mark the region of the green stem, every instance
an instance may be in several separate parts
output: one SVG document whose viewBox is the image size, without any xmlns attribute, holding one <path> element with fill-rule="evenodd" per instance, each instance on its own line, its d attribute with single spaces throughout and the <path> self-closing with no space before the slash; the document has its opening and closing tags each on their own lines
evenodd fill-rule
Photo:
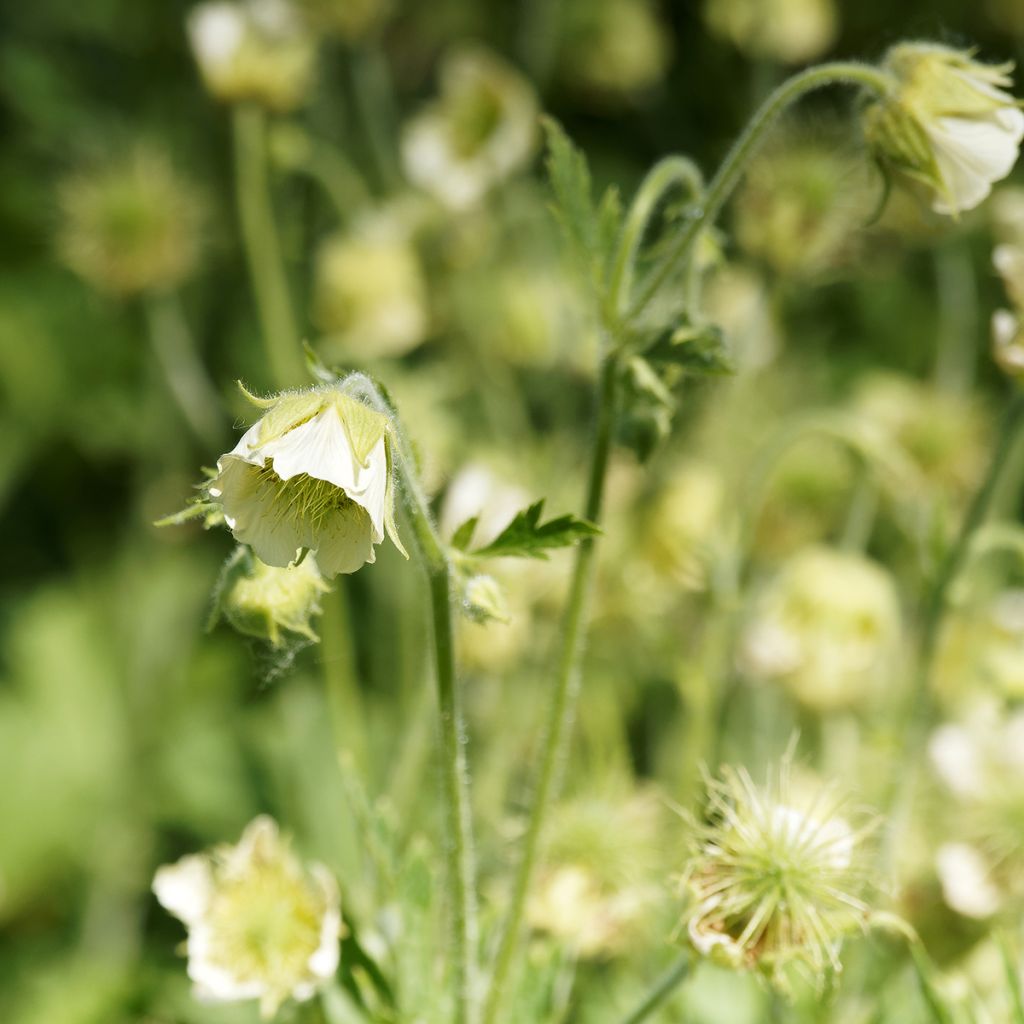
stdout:
<svg viewBox="0 0 1024 1024">
<path fill-rule="evenodd" d="M 767 131 L 785 110 L 809 92 L 834 84 L 852 84 L 883 96 L 891 90 L 893 83 L 889 75 L 870 65 L 857 62 L 836 62 L 813 67 L 795 75 L 780 85 L 764 102 L 730 150 L 707 189 L 703 203 L 660 265 L 650 276 L 631 310 L 634 317 L 648 305 L 660 288 L 685 261 L 694 243 L 704 229 L 712 226 L 723 206 L 741 179 L 747 164 L 763 140 Z"/>
<path fill-rule="evenodd" d="M 416 474 L 413 455 L 395 410 L 368 376 L 356 373 L 344 378 L 345 389 L 360 395 L 388 417 L 393 426 L 397 445 L 395 464 L 400 482 L 399 492 L 427 578 L 432 621 L 442 760 L 443 791 L 449 819 L 446 848 L 452 903 L 453 982 L 455 993 L 454 1024 L 476 1024 L 476 955 L 478 940 L 474 853 L 461 695 L 456 678 L 452 607 L 451 567 L 446 550 L 437 533 Z"/>
<path fill-rule="evenodd" d="M 149 335 L 155 356 L 167 383 L 168 388 L 197 439 L 212 451 L 216 451 L 224 436 L 223 404 L 195 348 L 194 340 L 175 294 L 169 293 L 149 296 L 144 306 L 149 328 Z"/>
<path fill-rule="evenodd" d="M 340 577 L 331 593 L 325 595 L 323 599 L 321 658 L 327 698 L 337 753 L 350 755 L 364 774 L 369 770 L 369 759 L 367 747 L 367 718 L 361 695 L 355 655 L 347 581 Z"/>
<path fill-rule="evenodd" d="M 596 550 L 594 538 L 587 538 L 577 548 L 562 635 L 563 639 L 557 677 L 548 712 L 545 738 L 520 860 L 514 882 L 510 905 L 503 927 L 482 1017 L 483 1024 L 491 1024 L 495 1020 L 518 942 L 529 888 L 539 851 L 542 828 L 547 811 L 558 790 L 580 684 L 580 665 L 594 571 Z M 616 419 L 618 360 L 614 353 L 605 357 L 600 376 L 596 433 L 583 516 L 595 524 L 600 518 L 606 475 Z"/>
<path fill-rule="evenodd" d="M 305 372 L 270 195 L 267 169 L 265 112 L 255 105 L 241 104 L 234 109 L 234 129 L 238 214 L 258 311 L 267 359 L 275 384 L 280 388 L 295 386 L 305 378 Z"/>
<path fill-rule="evenodd" d="M 645 1020 L 667 1000 L 681 983 L 688 977 L 690 969 L 690 958 L 685 954 L 664 973 L 657 981 L 635 1010 L 623 1019 L 622 1024 L 638 1024 Z"/>
<path fill-rule="evenodd" d="M 624 224 L 616 261 L 611 274 L 608 293 L 616 308 L 606 311 L 608 319 L 617 318 L 624 313 L 632 286 L 634 269 L 641 245 L 651 219 L 661 201 L 668 191 L 678 185 L 685 186 L 693 197 L 699 196 L 703 190 L 704 184 L 700 170 L 689 158 L 673 155 L 661 160 L 648 172 L 640 186 Z"/>
</svg>

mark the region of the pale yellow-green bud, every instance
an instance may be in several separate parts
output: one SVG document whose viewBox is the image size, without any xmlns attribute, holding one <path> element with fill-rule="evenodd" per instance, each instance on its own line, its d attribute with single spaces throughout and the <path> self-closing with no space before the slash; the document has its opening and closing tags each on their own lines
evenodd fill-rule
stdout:
<svg viewBox="0 0 1024 1024">
<path fill-rule="evenodd" d="M 315 642 L 318 638 L 312 626 L 312 619 L 320 613 L 319 597 L 330 589 L 320 575 L 312 556 L 308 556 L 298 565 L 283 568 L 265 565 L 246 546 L 240 546 L 225 564 L 214 595 L 213 621 L 222 616 L 239 632 L 268 642 L 275 648 L 283 646 L 297 635 Z"/>
<path fill-rule="evenodd" d="M 152 888 L 162 906 L 183 922 L 188 930 L 188 972 L 197 998 L 208 1003 L 258 1000 L 263 1020 L 271 1019 L 286 1000 L 307 1001 L 334 976 L 339 963 L 341 923 L 339 894 L 335 880 L 322 864 L 302 865 L 272 819 L 261 816 L 250 823 L 236 846 L 219 846 L 208 853 L 190 855 L 157 871 Z"/>
<path fill-rule="evenodd" d="M 974 208 L 990 193 L 992 184 L 1007 176 L 1015 165 L 1024 131 L 1024 113 L 1008 90 L 1012 85 L 1012 64 L 988 65 L 975 61 L 971 52 L 928 43 L 903 43 L 890 49 L 881 68 L 893 76 L 894 86 L 887 96 L 870 104 L 863 113 L 866 137 L 882 161 L 923 189 L 934 211 L 953 215 Z"/>
<path fill-rule="evenodd" d="M 711 31 L 733 43 L 739 49 L 752 56 L 771 59 L 787 64 L 804 63 L 822 55 L 832 44 L 838 29 L 837 11 L 833 0 L 706 0 L 704 11 L 706 23 Z"/>
<path fill-rule="evenodd" d="M 440 70 L 440 98 L 413 118 L 402 131 L 402 159 L 409 179 L 452 209 L 471 208 L 487 191 L 527 163 L 537 142 L 537 98 L 528 80 L 498 57 L 484 49 L 463 47 L 446 55 Z"/>
<path fill-rule="evenodd" d="M 1021 322 L 1020 316 L 1008 310 L 998 310 L 993 314 L 991 326 L 993 358 L 1000 369 L 1009 377 L 1016 380 L 1024 379 L 1024 326 Z"/>
<path fill-rule="evenodd" d="M 125 156 L 91 172 L 78 174 L 61 187 L 59 197 L 63 220 L 58 240 L 60 254 L 69 267 L 97 289 L 122 296 L 174 288 L 193 271 L 198 253 L 202 210 L 200 201 L 187 182 L 181 179 L 163 153 L 140 146 Z"/>
<path fill-rule="evenodd" d="M 244 434 L 234 449 L 217 460 L 218 474 L 205 486 L 210 499 L 223 509 L 224 519 L 237 540 L 252 547 L 257 556 L 269 566 L 285 567 L 295 562 L 306 549 L 315 553 L 318 568 L 327 577 L 353 572 L 375 558 L 375 548 L 387 533 L 404 554 L 394 524 L 391 429 L 389 419 L 347 394 L 339 386 L 328 385 L 282 394 L 269 399 L 253 399 L 266 414 Z"/>
<path fill-rule="evenodd" d="M 851 824 L 845 803 L 827 786 L 805 795 L 791 783 L 789 762 L 785 760 L 776 777 L 758 787 L 745 770 L 724 769 L 721 779 L 708 780 L 708 804 L 701 819 L 692 823 L 691 851 L 682 880 L 686 905 L 680 927 L 694 951 L 728 967 L 757 970 L 782 989 L 788 988 L 787 970 L 793 966 L 821 985 L 828 970 L 840 970 L 839 954 L 844 937 L 866 926 L 869 909 L 861 898 L 866 882 L 863 860 L 863 844 L 874 822 Z"/>
<path fill-rule="evenodd" d="M 507 624 L 510 620 L 506 596 L 503 588 L 493 577 L 485 574 L 475 574 L 467 578 L 461 587 L 461 608 L 469 619 L 477 623 L 485 623 L 491 621 Z"/>
<path fill-rule="evenodd" d="M 900 610 L 893 582 L 883 568 L 860 555 L 821 547 L 809 548 L 791 559 L 760 594 L 744 634 L 741 656 L 744 667 L 755 678 L 780 682 L 798 701 L 818 711 L 861 705 L 878 696 L 892 672 L 900 624 Z"/>
<path fill-rule="evenodd" d="M 253 102 L 277 112 L 293 111 L 305 101 L 311 84 L 315 54 L 314 42 L 287 0 L 212 0 L 195 6 L 190 12 L 187 26 L 190 43 L 205 85 L 214 97 L 226 103 Z"/>
<path fill-rule="evenodd" d="M 314 306 L 316 322 L 328 335 L 321 347 L 330 357 L 362 360 L 400 356 L 420 344 L 426 335 L 428 319 L 426 284 L 415 247 L 400 225 L 380 216 L 347 233 L 332 235 L 321 245 L 316 258 Z"/>
<path fill-rule="evenodd" d="M 605 105 L 627 100 L 657 85 L 667 71 L 671 58 L 670 33 L 660 20 L 650 0 L 580 0 L 568 6 L 567 20 L 558 71 L 569 87 Z"/>
</svg>

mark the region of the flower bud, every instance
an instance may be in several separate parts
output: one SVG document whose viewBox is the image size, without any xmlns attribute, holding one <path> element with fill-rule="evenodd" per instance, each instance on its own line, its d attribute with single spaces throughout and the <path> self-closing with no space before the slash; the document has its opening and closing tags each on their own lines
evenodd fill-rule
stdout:
<svg viewBox="0 0 1024 1024">
<path fill-rule="evenodd" d="M 268 641 L 275 649 L 283 646 L 289 639 L 288 634 L 295 634 L 315 642 L 319 639 L 311 626 L 311 619 L 320 613 L 319 597 L 330 589 L 320 575 L 311 555 L 295 566 L 281 568 L 263 564 L 246 546 L 240 546 L 225 564 L 215 592 L 212 623 L 222 615 L 240 633 Z"/>
<path fill-rule="evenodd" d="M 338 886 L 323 864 L 303 865 L 294 855 L 272 819 L 260 816 L 247 826 L 237 846 L 220 846 L 206 854 L 190 855 L 157 871 L 152 888 L 161 905 L 187 926 L 188 973 L 198 1000 L 217 1002 L 258 999 L 262 1018 L 269 1021 L 288 998 L 306 1002 L 338 970 L 341 923 Z"/>
<path fill-rule="evenodd" d="M 64 184 L 60 192 L 60 204 L 64 218 L 58 242 L 63 261 L 76 273 L 99 290 L 123 296 L 176 287 L 192 271 L 198 254 L 201 204 L 189 185 L 181 179 L 163 154 L 140 146 L 123 158 L 93 172 L 80 174 Z"/>
<path fill-rule="evenodd" d="M 467 578 L 461 586 L 461 607 L 469 619 L 477 623 L 495 621 L 508 624 L 509 618 L 508 606 L 504 590 L 493 577 L 485 574 L 476 574 Z"/>
<path fill-rule="evenodd" d="M 195 6 L 189 14 L 187 26 L 190 43 L 205 85 L 215 98 L 228 103 L 251 101 L 277 112 L 286 112 L 301 106 L 309 91 L 315 54 L 313 41 L 299 21 L 292 7 L 283 0 L 212 0 Z"/>
<path fill-rule="evenodd" d="M 860 555 L 816 546 L 796 555 L 775 577 L 760 596 L 744 634 L 740 659 L 748 672 L 758 679 L 778 681 L 799 701 L 818 712 L 857 705 L 871 699 L 885 684 L 895 653 L 899 627 L 899 605 L 891 577 L 879 566 Z"/>
<path fill-rule="evenodd" d="M 534 151 L 537 137 L 537 100 L 529 81 L 493 54 L 481 49 L 461 49 L 447 54 L 441 68 L 441 97 L 414 118 L 403 128 L 402 157 L 408 178 L 449 207 L 461 210 L 475 205 L 485 193 L 525 164 Z"/>
<path fill-rule="evenodd" d="M 993 358 L 1003 373 L 1016 380 L 1024 378 L 1024 329 L 1019 316 L 1007 310 L 997 310 L 993 315 L 991 325 Z"/>
<path fill-rule="evenodd" d="M 327 577 L 356 571 L 363 563 L 376 561 L 374 546 L 382 542 L 386 533 L 405 554 L 395 530 L 390 425 L 387 418 L 331 385 L 282 394 L 266 400 L 254 399 L 266 414 L 244 434 L 234 449 L 217 460 L 217 475 L 205 486 L 211 500 L 222 507 L 226 523 L 237 540 L 252 547 L 257 557 L 269 566 L 285 567 L 296 561 L 302 549 L 314 552 L 319 570 Z"/>
<path fill-rule="evenodd" d="M 729 967 L 759 970 L 781 988 L 786 984 L 785 971 L 791 965 L 803 967 L 820 985 L 828 968 L 840 969 L 838 956 L 843 938 L 865 924 L 869 907 L 860 899 L 865 880 L 861 859 L 863 842 L 874 823 L 855 828 L 839 813 L 843 804 L 828 787 L 804 800 L 791 784 L 789 762 L 784 761 L 776 779 L 759 788 L 745 770 L 724 769 L 721 779 L 708 781 L 708 803 L 702 821 L 693 825 L 692 851 L 682 880 L 686 903 L 681 926 L 693 950 Z"/>
<path fill-rule="evenodd" d="M 871 146 L 886 164 L 924 190 L 934 211 L 954 216 L 977 206 L 990 193 L 992 184 L 1008 176 L 1016 161 L 1024 131 L 1024 114 L 1007 88 L 1012 87 L 1012 64 L 988 65 L 973 60 L 971 52 L 928 43 L 904 43 L 890 49 L 881 67 L 892 75 L 895 85 L 889 95 L 871 104 L 864 112 L 864 128 Z"/>
<path fill-rule="evenodd" d="M 704 15 L 708 27 L 714 34 L 727 39 L 744 52 L 752 56 L 774 60 L 787 64 L 801 64 L 819 57 L 830 47 L 837 33 L 837 12 L 833 0 L 706 0 Z"/>
<path fill-rule="evenodd" d="M 316 258 L 314 305 L 316 322 L 328 335 L 325 351 L 334 357 L 347 356 L 362 359 L 400 356 L 423 342 L 427 328 L 426 286 L 416 250 L 399 225 L 383 218 L 379 218 L 350 233 L 332 235 L 321 245 Z"/>
</svg>

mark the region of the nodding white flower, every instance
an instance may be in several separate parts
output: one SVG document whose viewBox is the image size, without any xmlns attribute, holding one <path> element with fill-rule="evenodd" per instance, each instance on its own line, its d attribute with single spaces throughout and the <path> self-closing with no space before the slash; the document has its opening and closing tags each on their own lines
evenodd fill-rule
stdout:
<svg viewBox="0 0 1024 1024">
<path fill-rule="evenodd" d="M 441 68 L 441 98 L 406 125 L 402 139 L 402 156 L 408 178 L 451 208 L 464 209 L 473 205 L 491 188 L 527 162 L 534 149 L 537 133 L 537 99 L 528 80 L 493 54 L 480 49 L 461 49 L 448 54 Z"/>
<path fill-rule="evenodd" d="M 745 669 L 755 677 L 777 680 L 805 705 L 821 710 L 854 705 L 872 697 L 885 678 L 885 671 L 894 654 L 899 625 L 899 606 L 892 580 L 880 566 L 857 554 L 814 546 L 796 555 L 763 591 L 744 634 L 741 657 Z"/>
<path fill-rule="evenodd" d="M 300 105 L 308 92 L 313 68 L 314 48 L 312 38 L 297 19 L 291 6 L 283 0 L 214 0 L 199 4 L 190 12 L 187 24 L 189 40 L 204 83 L 212 95 L 226 102 L 253 101 L 276 111 L 286 112 Z"/>
<path fill-rule="evenodd" d="M 152 887 L 159 902 L 187 926 L 188 973 L 198 999 L 220 1002 L 259 999 L 262 1018 L 270 1019 L 288 998 L 305 1002 L 338 970 L 341 927 L 340 902 L 336 882 L 325 867 L 316 863 L 302 866 L 270 817 L 261 816 L 248 825 L 236 846 L 220 846 L 208 853 L 188 856 L 158 869 Z"/>
<path fill-rule="evenodd" d="M 210 498 L 222 507 L 225 521 L 237 540 L 252 547 L 258 558 L 270 566 L 285 567 L 296 561 L 303 549 L 314 552 L 321 573 L 330 579 L 339 573 L 350 573 L 375 559 L 374 545 L 381 543 L 386 533 L 404 554 L 394 523 L 390 425 L 387 418 L 333 386 L 321 386 L 303 391 L 287 392 L 270 399 L 249 398 L 267 411 L 243 436 L 234 449 L 217 460 L 218 474 L 206 485 Z"/>
<path fill-rule="evenodd" d="M 827 969 L 840 970 L 839 951 L 844 936 L 864 926 L 870 909 L 859 896 L 865 881 L 860 855 L 863 841 L 874 826 L 873 821 L 854 829 L 840 813 L 843 804 L 827 786 L 807 801 L 801 800 L 791 780 L 788 758 L 763 788 L 755 785 L 746 770 L 726 768 L 720 779 L 708 781 L 708 804 L 702 821 L 694 825 L 693 849 L 682 880 L 687 906 L 680 924 L 695 951 L 736 968 L 756 969 L 784 988 L 786 967 L 799 965 L 820 983 Z"/>
<path fill-rule="evenodd" d="M 865 112 L 865 129 L 875 150 L 889 165 L 926 189 L 935 212 L 953 215 L 974 208 L 989 195 L 993 183 L 1007 177 L 1016 162 L 1024 132 L 1024 112 L 1008 90 L 1012 85 L 1013 64 L 988 65 L 975 61 L 971 52 L 928 43 L 905 43 L 892 47 L 881 66 L 893 76 L 895 84 L 890 94 L 871 105 Z"/>
</svg>

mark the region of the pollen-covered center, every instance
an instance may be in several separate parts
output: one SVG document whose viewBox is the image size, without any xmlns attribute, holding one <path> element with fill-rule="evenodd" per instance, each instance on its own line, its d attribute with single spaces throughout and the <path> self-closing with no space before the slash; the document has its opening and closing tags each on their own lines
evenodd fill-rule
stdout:
<svg viewBox="0 0 1024 1024">
<path fill-rule="evenodd" d="M 316 530 L 332 517 L 339 513 L 360 508 L 342 488 L 330 482 L 301 473 L 284 481 L 274 470 L 272 460 L 267 459 L 257 472 L 257 497 L 275 519 L 294 519 L 300 521 Z"/>
<path fill-rule="evenodd" d="M 324 900 L 304 876 L 284 862 L 255 862 L 239 877 L 221 880 L 210 910 L 211 960 L 242 981 L 278 982 L 287 988 L 307 970 L 310 959 L 319 947 Z"/>
</svg>

